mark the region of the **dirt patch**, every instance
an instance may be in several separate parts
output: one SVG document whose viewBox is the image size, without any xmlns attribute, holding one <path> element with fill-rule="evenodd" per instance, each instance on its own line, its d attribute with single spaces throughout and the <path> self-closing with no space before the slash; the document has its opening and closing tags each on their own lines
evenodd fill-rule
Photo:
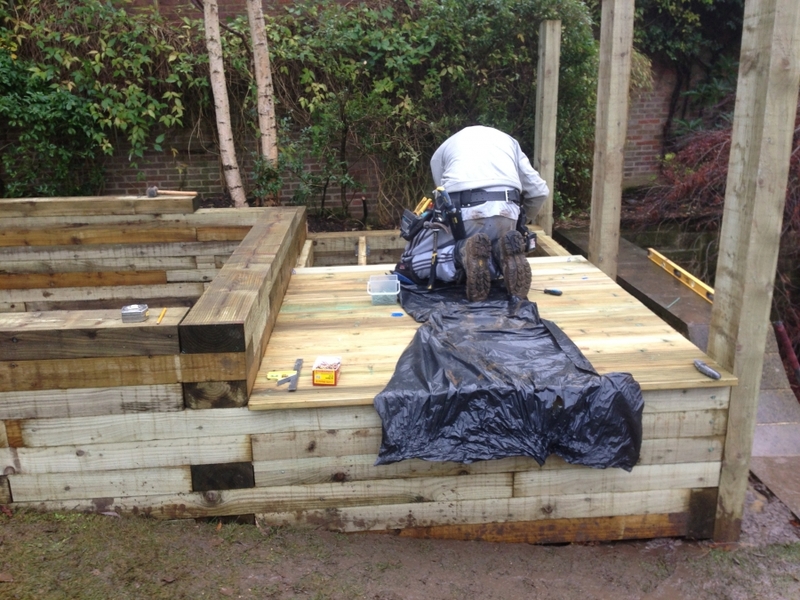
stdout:
<svg viewBox="0 0 800 600">
<path fill-rule="evenodd" d="M 0 513 L 0 597 L 4 599 L 36 600 L 65 599 L 175 599 L 220 598 L 275 599 L 310 598 L 315 599 L 430 600 L 501 599 L 518 598 L 603 600 L 608 599 L 791 599 L 800 597 L 800 545 L 793 515 L 774 497 L 753 487 L 749 491 L 742 538 L 738 546 L 718 547 L 711 543 L 670 539 L 630 542 L 539 546 L 535 545 L 405 539 L 389 534 L 344 534 L 289 528 L 268 528 L 245 524 L 184 521 L 169 522 L 101 515 L 10 513 Z"/>
</svg>

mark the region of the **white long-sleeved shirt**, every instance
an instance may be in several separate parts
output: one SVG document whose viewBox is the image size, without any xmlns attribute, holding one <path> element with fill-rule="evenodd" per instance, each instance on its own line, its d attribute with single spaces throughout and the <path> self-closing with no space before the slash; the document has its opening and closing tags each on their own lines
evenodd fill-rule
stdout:
<svg viewBox="0 0 800 600">
<path fill-rule="evenodd" d="M 442 143 L 432 156 L 431 169 L 433 180 L 437 187 L 442 186 L 449 192 L 479 189 L 490 191 L 513 189 L 519 190 L 523 198 L 523 204 L 528 211 L 528 220 L 532 220 L 531 208 L 538 209 L 549 193 L 548 186 L 533 167 L 515 139 L 507 134 L 496 129 L 482 126 L 472 126 L 461 130 Z M 519 206 L 514 203 L 492 201 L 476 206 L 462 209 L 463 220 L 500 215 L 515 219 L 519 216 Z"/>
</svg>

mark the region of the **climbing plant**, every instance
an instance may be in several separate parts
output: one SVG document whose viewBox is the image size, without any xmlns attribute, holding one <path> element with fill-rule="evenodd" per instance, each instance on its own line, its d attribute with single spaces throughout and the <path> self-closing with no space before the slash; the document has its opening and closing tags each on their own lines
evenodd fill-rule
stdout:
<svg viewBox="0 0 800 600">
<path fill-rule="evenodd" d="M 322 185 L 338 189 L 339 205 L 344 210 L 359 188 L 352 176 L 352 165 L 367 159 L 383 185 L 380 194 L 387 212 L 413 202 L 431 185 L 427 161 L 439 143 L 463 126 L 478 123 L 498 127 L 519 138 L 526 152 L 532 153 L 539 24 L 545 19 L 561 19 L 563 24 L 557 158 L 558 205 L 587 203 L 591 171 L 596 61 L 596 51 L 589 14 L 582 2 L 547 0 L 421 0 L 417 2 L 387 2 L 347 6 L 331 1 L 296 3 L 268 24 L 276 78 L 276 90 L 281 108 L 306 135 L 308 153 L 322 160 Z"/>
<path fill-rule="evenodd" d="M 281 140 L 278 166 L 257 165 L 247 174 L 251 192 L 273 195 L 287 178 L 298 182 L 295 201 L 345 211 L 372 178 L 380 183 L 377 219 L 389 224 L 402 206 L 413 204 L 431 185 L 428 162 L 438 143 L 463 126 L 477 123 L 499 127 L 518 138 L 526 152 L 532 154 L 539 24 L 545 19 L 561 19 L 563 25 L 557 137 L 556 204 L 564 208 L 589 204 L 597 50 L 589 12 L 581 0 L 425 0 L 353 4 L 324 0 L 292 3 L 267 19 Z M 75 0 L 0 0 L 0 85 L 7 100 L 0 108 L 0 124 L 5 125 L 0 154 L 7 195 L 88 192 L 102 185 L 97 160 L 124 142 L 134 163 L 149 150 L 162 151 L 165 136 L 211 115 L 201 21 L 186 19 L 168 24 L 154 10 L 133 8 L 125 1 Z M 238 145 L 254 137 L 256 97 L 245 17 L 228 22 L 222 41 Z M 44 177 L 26 165 L 47 162 L 52 172 Z M 31 126 L 35 113 L 48 116 Z"/>
<path fill-rule="evenodd" d="M 141 157 L 147 148 L 161 150 L 165 130 L 183 124 L 187 93 L 190 89 L 206 87 L 205 79 L 197 75 L 196 63 L 202 60 L 195 24 L 185 20 L 179 27 L 164 22 L 157 12 L 139 9 L 129 13 L 124 3 L 114 4 L 97 0 L 32 0 L 24 3 L 8 1 L 0 2 L 0 117 L 7 127 L 2 153 L 6 195 L 61 194 L 87 192 L 101 185 L 96 165 L 98 155 L 111 153 L 119 137 L 128 143 L 131 161 Z M 30 164 L 38 164 L 44 169 L 31 169 Z"/>
</svg>

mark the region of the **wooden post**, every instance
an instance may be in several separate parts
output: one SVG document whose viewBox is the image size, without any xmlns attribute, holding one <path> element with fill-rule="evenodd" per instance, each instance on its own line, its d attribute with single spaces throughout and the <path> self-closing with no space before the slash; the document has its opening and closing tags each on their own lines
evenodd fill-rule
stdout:
<svg viewBox="0 0 800 600">
<path fill-rule="evenodd" d="M 536 110 L 535 125 L 535 136 L 533 158 L 533 166 L 547 183 L 550 191 L 548 197 L 536 218 L 536 224 L 541 226 L 547 236 L 552 236 L 553 220 L 553 199 L 555 180 L 555 160 L 558 90 L 560 55 L 561 20 L 549 20 L 541 23 L 539 30 L 539 48 L 537 72 Z"/>
<path fill-rule="evenodd" d="M 619 229 L 624 152 L 627 129 L 629 88 L 634 14 L 634 0 L 605 0 L 602 4 L 599 71 L 598 82 L 590 231 L 588 259 L 610 277 L 616 280 L 619 240 Z"/>
<path fill-rule="evenodd" d="M 756 413 L 780 238 L 790 155 L 800 81 L 800 4 L 795 0 L 746 0 L 743 35 L 728 177 L 715 285 L 715 297 L 709 333 L 708 352 L 718 363 L 734 372 L 740 383 L 732 389 L 718 500 L 714 538 L 719 541 L 735 541 L 739 538 L 756 420 Z"/>
</svg>

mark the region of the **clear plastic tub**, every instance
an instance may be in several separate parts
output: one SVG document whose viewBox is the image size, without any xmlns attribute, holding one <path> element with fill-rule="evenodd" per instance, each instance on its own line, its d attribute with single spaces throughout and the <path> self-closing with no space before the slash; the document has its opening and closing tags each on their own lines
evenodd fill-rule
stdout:
<svg viewBox="0 0 800 600">
<path fill-rule="evenodd" d="M 400 290 L 400 284 L 397 275 L 372 275 L 368 282 L 367 291 L 371 296 L 373 305 L 389 305 L 396 304 L 397 300 L 397 295 Z"/>
</svg>

